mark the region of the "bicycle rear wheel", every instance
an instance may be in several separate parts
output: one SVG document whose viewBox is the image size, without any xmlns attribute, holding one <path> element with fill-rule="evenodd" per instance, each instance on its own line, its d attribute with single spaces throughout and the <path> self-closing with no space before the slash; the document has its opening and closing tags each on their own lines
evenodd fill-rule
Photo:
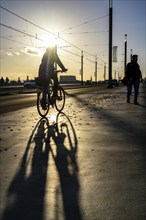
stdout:
<svg viewBox="0 0 146 220">
<path fill-rule="evenodd" d="M 37 108 L 38 112 L 41 117 L 45 117 L 47 114 L 49 110 L 50 105 L 47 103 L 46 102 L 44 106 L 43 99 L 43 91 L 39 92 L 38 91 L 37 98 Z"/>
<path fill-rule="evenodd" d="M 65 105 L 65 92 L 63 88 L 59 86 L 58 89 L 58 99 L 55 99 L 55 106 L 57 110 L 57 111 L 61 112 L 63 109 Z"/>
</svg>

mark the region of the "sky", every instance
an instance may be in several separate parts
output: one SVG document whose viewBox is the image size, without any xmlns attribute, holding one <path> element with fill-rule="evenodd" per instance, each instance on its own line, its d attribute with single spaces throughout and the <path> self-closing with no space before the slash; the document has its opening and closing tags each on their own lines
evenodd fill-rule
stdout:
<svg viewBox="0 0 146 220">
<path fill-rule="evenodd" d="M 13 1 L 15 0 L 1 0 L 0 3 L 1 22 L 0 29 L 0 49 L 1 53 L 0 62 L 0 76 L 7 77 L 11 80 L 16 80 L 19 78 L 25 81 L 28 75 L 31 80 L 38 76 L 38 70 L 43 54 L 48 46 L 57 45 L 57 51 L 60 58 L 64 65 L 68 70 L 68 75 L 75 75 L 79 81 L 81 78 L 80 72 L 81 66 L 81 55 L 83 50 L 83 66 L 84 80 L 95 80 L 95 61 L 97 60 L 97 80 L 103 80 L 103 76 L 108 80 L 109 32 L 109 0 L 81 0 L 83 1 L 75 0 L 55 0 L 51 1 L 45 0 L 40 1 L 32 0 L 29 1 L 25 0 Z M 125 34 L 127 34 L 127 62 L 130 62 L 131 48 L 133 54 L 138 54 L 138 62 L 144 78 L 146 75 L 146 0 L 113 0 L 112 4 L 113 16 L 113 37 L 112 42 L 113 46 L 117 46 L 117 62 L 113 62 L 112 69 L 112 77 L 115 78 L 123 77 L 124 73 L 124 56 Z"/>
</svg>

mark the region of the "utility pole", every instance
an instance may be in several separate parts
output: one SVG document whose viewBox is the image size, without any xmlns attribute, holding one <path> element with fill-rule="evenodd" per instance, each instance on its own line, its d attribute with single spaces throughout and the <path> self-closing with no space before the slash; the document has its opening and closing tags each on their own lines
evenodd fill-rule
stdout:
<svg viewBox="0 0 146 220">
<path fill-rule="evenodd" d="M 97 83 L 97 56 L 95 56 L 95 83 Z"/>
<path fill-rule="evenodd" d="M 54 47 L 55 50 L 56 55 L 57 53 L 57 44 L 55 44 L 55 49 Z M 55 61 L 55 68 L 57 72 L 57 63 Z"/>
<path fill-rule="evenodd" d="M 112 13 L 113 15 L 112 10 L 112 6 L 113 0 L 109 0 L 109 83 L 108 88 L 113 88 L 111 84 L 112 76 L 112 16 L 113 18 Z"/>
<path fill-rule="evenodd" d="M 125 54 L 124 59 L 124 76 L 126 72 L 127 58 L 127 34 L 125 34 L 125 41 L 124 39 L 125 43 L 125 51 L 124 56 Z"/>
<path fill-rule="evenodd" d="M 104 63 L 104 82 L 106 79 L 106 63 Z"/>
<path fill-rule="evenodd" d="M 116 79 L 116 74 L 117 76 L 116 71 L 115 69 L 114 79 Z"/>
<path fill-rule="evenodd" d="M 83 51 L 81 51 L 81 85 L 83 85 Z"/>
</svg>

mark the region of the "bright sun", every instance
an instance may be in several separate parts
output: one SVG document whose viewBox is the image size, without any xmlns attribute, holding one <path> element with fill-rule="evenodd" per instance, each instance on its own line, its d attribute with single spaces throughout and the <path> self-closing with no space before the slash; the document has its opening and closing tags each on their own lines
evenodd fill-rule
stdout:
<svg viewBox="0 0 146 220">
<path fill-rule="evenodd" d="M 59 38 L 58 40 L 57 36 L 52 36 L 54 35 L 47 36 L 45 35 L 41 37 L 43 40 L 43 44 L 42 48 L 39 53 L 39 56 L 42 56 L 44 52 L 46 49 L 46 48 L 51 47 L 58 46 L 59 42 Z"/>
<path fill-rule="evenodd" d="M 43 37 L 44 45 L 47 47 L 45 48 L 49 47 L 53 47 L 57 45 L 58 44 L 58 40 L 57 36 L 50 35 L 52 36 L 45 36 Z"/>
</svg>

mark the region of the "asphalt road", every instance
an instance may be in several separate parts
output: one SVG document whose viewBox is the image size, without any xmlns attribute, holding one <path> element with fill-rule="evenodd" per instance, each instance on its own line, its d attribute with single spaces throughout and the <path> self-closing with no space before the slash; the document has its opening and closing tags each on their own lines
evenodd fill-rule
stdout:
<svg viewBox="0 0 146 220">
<path fill-rule="evenodd" d="M 35 94 L 11 95 L 11 97 L 1 97 L 3 105 L 14 106 L 19 104 L 21 109 L 2 114 L 1 113 L 0 128 L 0 220 L 106 220 L 146 220 L 146 214 L 146 137 L 145 133 L 146 129 L 146 91 L 140 87 L 139 100 L 140 105 L 133 105 L 133 94 L 130 105 L 126 103 L 126 87 L 121 87 L 109 90 L 99 90 L 94 88 L 82 90 L 68 90 L 67 101 L 62 113 L 58 113 L 55 108 L 51 108 L 46 118 L 41 119 L 38 113 L 35 105 L 31 106 L 35 98 Z M 24 102 L 29 103 L 30 107 L 23 107 Z"/>
<path fill-rule="evenodd" d="M 37 98 L 37 94 L 34 90 L 30 89 L 31 90 L 26 90 L 25 93 L 21 94 L 18 94 L 18 90 L 14 90 L 14 89 L 10 92 L 10 90 L 8 94 L 6 91 L 5 95 L 1 95 L 0 98 L 0 114 L 7 113 L 9 112 L 18 110 L 24 108 L 31 107 L 36 105 Z M 99 92 L 104 90 L 107 91 L 107 87 L 105 90 L 105 87 L 98 87 L 92 86 L 94 87 L 89 87 L 74 89 L 70 89 L 64 90 L 67 92 L 65 93 L 71 95 L 75 94 L 84 93 Z"/>
</svg>

